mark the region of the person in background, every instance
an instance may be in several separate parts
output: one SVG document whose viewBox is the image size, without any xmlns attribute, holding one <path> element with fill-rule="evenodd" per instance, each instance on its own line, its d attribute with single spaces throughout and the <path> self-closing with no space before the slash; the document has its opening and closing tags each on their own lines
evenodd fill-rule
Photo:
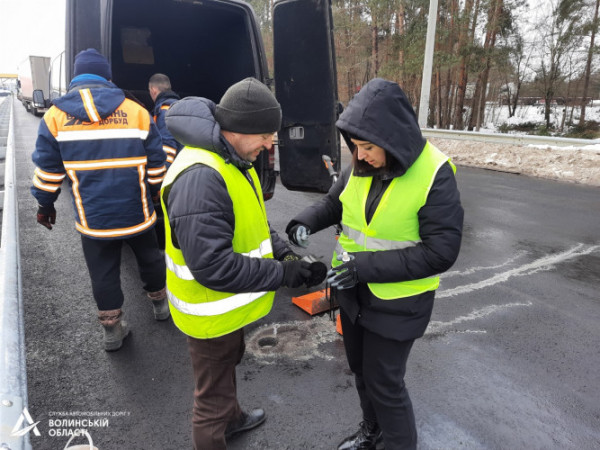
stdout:
<svg viewBox="0 0 600 450">
<path fill-rule="evenodd" d="M 157 197 L 166 170 L 160 135 L 148 111 L 134 101 L 126 98 L 125 93 L 111 82 L 111 68 L 106 58 L 94 49 L 87 49 L 75 56 L 73 76 L 67 94 L 57 99 L 41 120 L 32 159 L 36 166 L 31 192 L 38 202 L 37 222 L 51 230 L 57 218 L 54 204 L 60 194 L 62 181 L 67 178 L 72 195 L 77 229 L 81 235 L 82 248 L 91 280 L 93 295 L 98 308 L 98 317 L 103 329 L 103 344 L 106 351 L 119 350 L 129 332 L 122 308 L 124 297 L 120 282 L 121 249 L 124 243 L 130 246 L 135 255 L 144 287 L 152 304 L 156 320 L 167 320 L 170 314 L 166 297 L 165 282 L 166 270 L 153 229 L 157 216 L 153 206 L 152 196 Z"/>
<path fill-rule="evenodd" d="M 163 149 L 166 155 L 166 165 L 167 170 L 173 162 L 177 154 L 184 146 L 175 140 L 167 128 L 165 121 L 165 114 L 173 104 L 181 98 L 176 93 L 172 91 L 170 79 L 166 74 L 156 73 L 150 77 L 148 85 L 149 93 L 155 105 L 153 112 L 154 120 L 157 126 L 161 136 Z"/>
<path fill-rule="evenodd" d="M 166 113 L 173 104 L 181 98 L 171 90 L 171 83 L 168 75 L 157 73 L 150 77 L 148 85 L 149 93 L 155 105 L 153 112 L 155 122 L 157 126 L 162 139 L 162 147 L 166 156 L 166 168 L 168 169 L 173 162 L 177 154 L 183 147 L 180 143 L 175 140 L 167 128 L 165 121 L 165 117 Z M 165 242 L 164 219 L 162 209 L 159 202 L 155 206 L 157 214 L 157 220 L 155 229 L 160 250 L 165 249 Z"/>
<path fill-rule="evenodd" d="M 325 279 L 326 265 L 301 260 L 271 228 L 268 222 L 259 179 L 253 164 L 260 152 L 271 147 L 274 133 L 281 127 L 281 108 L 269 89 L 256 78 L 247 78 L 229 87 L 217 105 L 205 98 L 187 97 L 178 102 L 167 112 L 166 123 L 173 136 L 185 146 L 170 168 L 162 185 L 161 196 L 165 216 L 167 277 L 167 293 L 174 323 L 187 337 L 195 381 L 193 416 L 193 448 L 217 450 L 226 448 L 226 439 L 262 424 L 266 417 L 263 409 L 244 411 L 238 403 L 235 370 L 244 353 L 244 327 L 268 314 L 272 307 L 275 290 L 281 286 L 293 287 L 317 285 Z"/>
<path fill-rule="evenodd" d="M 448 158 L 422 136 L 413 108 L 402 90 L 396 83 L 378 78 L 367 83 L 349 103 L 336 124 L 353 154 L 353 163 L 347 168 L 325 197 L 296 216 L 285 228 L 291 243 L 307 247 L 310 234 L 341 222 L 342 231 L 335 249 L 327 279 L 339 302 L 344 344 L 349 365 L 354 375 L 362 412 L 362 421 L 357 432 L 344 439 L 338 446 L 338 450 L 361 449 L 416 449 L 417 433 L 412 404 L 404 381 L 407 359 L 415 340 L 424 334 L 430 319 L 440 274 L 452 266 L 458 255 L 462 236 L 463 212 L 454 174 L 455 168 Z"/>
</svg>

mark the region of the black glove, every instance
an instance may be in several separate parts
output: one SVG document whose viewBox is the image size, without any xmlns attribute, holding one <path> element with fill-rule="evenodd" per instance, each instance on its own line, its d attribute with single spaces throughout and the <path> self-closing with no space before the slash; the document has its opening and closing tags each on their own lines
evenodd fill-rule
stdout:
<svg viewBox="0 0 600 450">
<path fill-rule="evenodd" d="M 56 218 L 56 211 L 53 205 L 47 206 L 38 205 L 37 216 L 37 222 L 50 230 L 52 229 L 52 225 L 55 224 Z"/>
<path fill-rule="evenodd" d="M 327 266 L 322 262 L 315 257 L 311 255 L 306 256 L 301 259 L 310 263 L 310 267 L 311 275 L 306 282 L 306 286 L 309 288 L 317 285 L 323 282 L 327 274 Z"/>
<path fill-rule="evenodd" d="M 283 281 L 282 285 L 292 288 L 295 288 L 300 286 L 310 279 L 312 273 L 310 269 L 310 263 L 300 260 L 294 261 L 286 261 L 282 262 L 284 273 Z"/>
<path fill-rule="evenodd" d="M 301 223 L 297 223 L 290 228 L 288 232 L 288 237 L 290 242 L 295 245 L 303 248 L 307 248 L 309 244 L 308 238 L 311 232 L 309 227 Z"/>
<path fill-rule="evenodd" d="M 331 269 L 327 274 L 327 281 L 331 287 L 336 288 L 339 290 L 348 289 L 353 287 L 357 284 L 358 280 L 356 261 L 354 255 L 346 253 L 341 254 L 343 255 L 338 255 L 337 259 L 341 261 L 345 261 L 344 263 Z"/>
</svg>

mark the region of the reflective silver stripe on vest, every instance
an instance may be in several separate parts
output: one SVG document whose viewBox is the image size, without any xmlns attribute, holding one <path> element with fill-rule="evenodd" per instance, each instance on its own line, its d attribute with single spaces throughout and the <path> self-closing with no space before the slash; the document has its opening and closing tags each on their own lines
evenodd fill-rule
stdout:
<svg viewBox="0 0 600 450">
<path fill-rule="evenodd" d="M 174 296 L 171 292 L 167 290 L 167 297 L 172 306 L 182 313 L 197 316 L 212 316 L 224 314 L 246 305 L 263 296 L 268 292 L 261 292 L 240 293 L 220 300 L 203 303 L 192 304 L 181 300 Z"/>
<path fill-rule="evenodd" d="M 185 314 L 199 316 L 212 316 L 224 314 L 246 305 L 268 293 L 266 291 L 260 292 L 239 293 L 219 300 L 203 303 L 194 304 L 186 302 L 176 297 L 167 289 L 167 296 L 171 304 L 179 311 Z M 174 273 L 180 279 L 190 281 L 195 279 L 187 265 L 179 265 L 174 262 L 168 254 L 165 254 L 165 258 L 167 269 Z M 272 246 L 271 239 L 269 238 L 262 242 L 258 248 L 242 254 L 245 256 L 256 258 L 261 258 L 265 255 L 272 253 Z"/>
<path fill-rule="evenodd" d="M 390 250 L 401 249 L 415 246 L 422 241 L 421 240 L 413 241 L 397 241 L 375 238 L 366 236 L 365 234 L 357 230 L 351 228 L 346 225 L 342 224 L 343 233 L 349 238 L 358 244 L 370 250 Z M 338 245 L 341 250 L 341 245 Z"/>
<path fill-rule="evenodd" d="M 165 254 L 165 260 L 167 269 L 175 274 L 177 278 L 189 281 L 194 280 L 193 276 L 187 265 L 177 265 L 166 252 Z"/>
<path fill-rule="evenodd" d="M 169 255 L 165 253 L 165 258 L 167 269 L 174 273 L 177 277 L 177 278 L 188 281 L 194 280 L 194 277 L 187 265 L 179 265 L 174 262 Z M 242 253 L 242 255 L 257 258 L 261 258 L 265 255 L 272 253 L 272 247 L 271 238 L 265 240 L 260 244 L 259 248 L 246 253 Z"/>
<path fill-rule="evenodd" d="M 264 256 L 273 252 L 272 247 L 271 238 L 264 240 L 260 245 L 258 249 L 253 250 L 247 253 L 241 253 L 245 256 L 253 257 L 257 258 L 261 258 Z"/>
</svg>

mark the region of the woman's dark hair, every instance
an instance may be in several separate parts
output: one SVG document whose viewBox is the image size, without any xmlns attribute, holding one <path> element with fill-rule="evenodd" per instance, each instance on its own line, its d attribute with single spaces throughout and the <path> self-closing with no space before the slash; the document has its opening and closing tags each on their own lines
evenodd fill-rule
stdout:
<svg viewBox="0 0 600 450">
<path fill-rule="evenodd" d="M 384 149 L 386 157 L 386 165 L 380 168 L 376 168 L 364 161 L 358 159 L 357 146 L 351 141 L 352 139 L 362 141 L 371 142 L 370 140 L 344 130 L 341 130 L 343 136 L 353 155 L 353 166 L 357 175 L 372 176 L 394 171 L 397 164 L 396 160 L 388 151 Z"/>
<path fill-rule="evenodd" d="M 356 175 L 369 176 L 373 176 L 386 173 L 394 173 L 397 164 L 397 160 L 386 150 L 384 149 L 385 154 L 386 158 L 386 163 L 384 167 L 376 168 L 372 166 L 368 163 L 362 160 L 358 160 L 358 155 L 357 146 L 353 145 L 352 150 L 352 156 L 354 170 Z"/>
</svg>

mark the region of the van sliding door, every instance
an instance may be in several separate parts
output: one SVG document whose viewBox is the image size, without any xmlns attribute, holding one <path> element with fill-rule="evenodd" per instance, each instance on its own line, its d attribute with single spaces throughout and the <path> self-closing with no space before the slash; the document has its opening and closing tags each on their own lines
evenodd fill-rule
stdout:
<svg viewBox="0 0 600 450">
<path fill-rule="evenodd" d="M 339 171 L 339 159 L 340 153 L 339 136 L 334 124 L 337 118 L 337 86 L 330 0 L 282 0 L 275 3 L 273 15 L 275 92 L 283 112 L 283 121 L 279 136 L 279 156 L 281 181 L 285 187 L 291 190 L 298 190 L 326 192 L 331 185 L 332 180 L 322 159 L 323 155 L 329 156 L 334 163 L 335 170 Z"/>
</svg>

